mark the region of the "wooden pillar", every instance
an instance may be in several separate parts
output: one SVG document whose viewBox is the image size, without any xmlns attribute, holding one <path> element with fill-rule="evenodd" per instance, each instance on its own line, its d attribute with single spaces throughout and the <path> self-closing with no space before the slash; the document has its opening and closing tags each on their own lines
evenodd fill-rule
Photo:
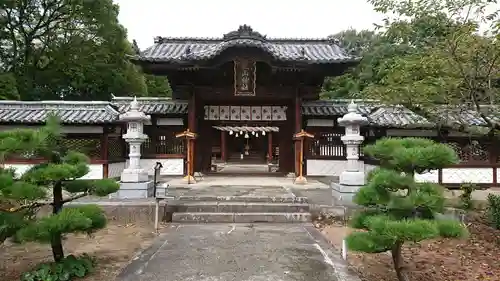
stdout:
<svg viewBox="0 0 500 281">
<path fill-rule="evenodd" d="M 101 160 L 105 160 L 103 162 L 103 173 L 102 177 L 104 178 L 108 178 L 109 174 L 108 154 L 109 148 L 109 142 L 108 140 L 109 130 L 107 126 L 103 126 L 103 134 L 100 141 L 101 145 Z"/>
<path fill-rule="evenodd" d="M 302 118 L 301 105 L 301 101 L 298 91 L 295 96 L 294 109 L 295 122 L 294 127 L 294 133 L 299 133 L 302 129 Z M 295 161 L 295 171 L 294 171 L 297 178 L 299 175 L 299 170 L 302 168 L 298 166 L 301 165 L 302 161 L 301 156 L 302 158 L 301 152 L 300 154 L 301 149 L 301 145 L 300 141 L 296 141 L 294 144 L 295 158 L 294 163 Z"/>
<path fill-rule="evenodd" d="M 268 132 L 267 134 L 268 138 L 268 163 L 271 163 L 273 159 L 273 154 L 272 137 L 273 136 L 272 132 Z"/>
<path fill-rule="evenodd" d="M 301 103 L 301 99 L 297 92 L 295 99 L 295 133 L 297 133 L 301 131 L 302 129 L 302 120 Z"/>
<path fill-rule="evenodd" d="M 193 133 L 197 132 L 196 131 L 196 103 L 195 94 L 193 91 L 188 102 L 188 130 Z M 196 159 L 195 154 L 197 153 L 195 150 L 194 140 L 192 140 L 186 143 L 187 147 L 189 145 L 190 155 L 186 155 L 186 161 L 189 161 L 191 164 L 191 168 L 194 172 L 195 160 Z M 188 175 L 192 176 L 194 173 L 190 170 L 188 170 Z"/>
<path fill-rule="evenodd" d="M 191 176 L 195 175 L 194 174 L 194 168 L 195 164 L 194 159 L 195 159 L 194 154 L 195 147 L 194 143 L 194 139 L 189 139 L 189 145 L 191 149 L 190 158 L 190 162 L 191 162 L 189 174 L 190 178 L 189 178 L 191 181 Z"/>
<path fill-rule="evenodd" d="M 298 164 L 297 176 L 295 180 L 296 185 L 297 184 L 306 184 L 307 182 L 306 178 L 304 176 L 303 166 L 304 156 L 304 145 L 306 138 L 311 138 L 315 137 L 313 135 L 308 133 L 303 130 L 301 130 L 301 132 L 295 134 L 294 137 L 295 142 L 299 144 L 299 148 L 298 153 L 299 156 L 298 160 L 299 166 Z"/>
<path fill-rule="evenodd" d="M 158 151 L 159 130 L 160 129 L 158 125 L 157 124 L 157 120 L 155 116 L 151 116 L 151 123 L 152 125 L 147 127 L 145 126 L 144 125 L 145 133 L 149 137 L 150 151 L 156 155 L 166 153 L 162 151 Z M 145 129 L 148 128 L 149 130 Z"/>
<path fill-rule="evenodd" d="M 226 145 L 226 139 L 227 135 L 225 131 L 221 131 L 221 143 L 220 147 L 221 151 L 221 160 L 224 162 L 226 162 L 226 150 L 227 152 Z"/>
<path fill-rule="evenodd" d="M 193 160 L 194 158 L 194 154 L 192 153 L 194 148 L 194 140 L 197 136 L 196 134 L 187 129 L 186 131 L 176 134 L 176 138 L 181 138 L 185 140 L 187 149 L 186 156 L 186 174 L 184 178 L 187 182 L 188 184 L 195 183 L 194 176 L 193 178 L 194 170 Z"/>
<path fill-rule="evenodd" d="M 489 148 L 490 156 L 489 160 L 492 168 L 492 186 L 497 187 L 498 185 L 498 179 L 497 166 L 498 168 L 497 161 L 499 152 L 498 149 L 498 142 L 494 137 L 490 139 Z"/>
</svg>

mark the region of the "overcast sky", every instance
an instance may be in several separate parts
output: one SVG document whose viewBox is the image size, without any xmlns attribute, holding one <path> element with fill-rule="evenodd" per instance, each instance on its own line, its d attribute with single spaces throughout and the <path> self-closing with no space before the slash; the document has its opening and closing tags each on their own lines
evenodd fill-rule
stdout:
<svg viewBox="0 0 500 281">
<path fill-rule="evenodd" d="M 308 0 L 304 1 L 282 0 L 231 0 L 198 0 L 178 1 L 156 0 L 115 0 L 120 6 L 119 20 L 128 30 L 129 40 L 136 39 L 141 49 L 146 48 L 153 44 L 154 36 L 167 36 L 181 37 L 185 36 L 208 37 L 219 37 L 226 33 L 237 29 L 239 25 L 246 24 L 251 26 L 254 30 L 270 37 L 325 37 L 351 27 L 357 29 L 373 29 L 373 23 L 379 23 L 383 16 L 374 12 L 371 5 L 365 0 Z"/>
</svg>

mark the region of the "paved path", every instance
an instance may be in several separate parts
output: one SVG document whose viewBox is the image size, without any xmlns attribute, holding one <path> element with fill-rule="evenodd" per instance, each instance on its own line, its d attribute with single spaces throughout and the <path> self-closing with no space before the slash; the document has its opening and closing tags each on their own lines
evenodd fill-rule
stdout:
<svg viewBox="0 0 500 281">
<path fill-rule="evenodd" d="M 152 246 L 135 259 L 118 277 L 116 281 L 252 281 L 360 281 L 357 277 L 349 275 L 343 262 L 338 255 L 331 252 L 328 244 L 312 226 L 292 224 L 285 225 L 263 224 L 246 225 L 242 224 L 201 224 L 199 225 L 175 225 L 167 229 L 164 234 L 160 235 Z"/>
</svg>

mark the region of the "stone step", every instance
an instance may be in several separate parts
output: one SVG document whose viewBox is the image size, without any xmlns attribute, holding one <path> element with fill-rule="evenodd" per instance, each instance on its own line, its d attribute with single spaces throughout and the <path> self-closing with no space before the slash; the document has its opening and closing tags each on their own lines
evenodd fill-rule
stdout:
<svg viewBox="0 0 500 281">
<path fill-rule="evenodd" d="M 172 217 L 172 222 L 183 223 L 294 223 L 311 222 L 311 215 L 308 213 L 208 213 L 210 212 L 196 213 L 184 212 L 182 213 L 174 213 Z"/>
<path fill-rule="evenodd" d="M 175 205 L 176 212 L 195 212 L 218 213 L 290 213 L 300 213 L 309 212 L 309 205 L 302 203 L 271 203 L 263 202 L 265 203 L 257 202 L 235 202 L 214 201 L 210 202 L 188 202 Z"/>
<path fill-rule="evenodd" d="M 308 202 L 307 197 L 281 196 L 283 197 L 258 196 L 224 196 L 198 195 L 192 196 L 182 195 L 176 198 L 178 202 L 194 202 L 198 201 L 209 202 L 235 202 L 258 203 L 288 203 L 307 204 Z"/>
</svg>

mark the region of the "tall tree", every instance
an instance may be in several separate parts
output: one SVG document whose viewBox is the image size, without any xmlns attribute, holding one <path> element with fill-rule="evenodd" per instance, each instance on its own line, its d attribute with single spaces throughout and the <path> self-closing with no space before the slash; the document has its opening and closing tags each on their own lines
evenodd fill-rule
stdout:
<svg viewBox="0 0 500 281">
<path fill-rule="evenodd" d="M 168 78 L 163 76 L 147 75 L 145 75 L 146 84 L 147 90 L 147 96 L 152 97 L 172 97 L 172 90 L 169 83 Z"/>
<path fill-rule="evenodd" d="M 321 98 L 325 99 L 338 98 L 347 98 L 357 96 L 361 90 L 365 87 L 367 82 L 366 77 L 361 74 L 364 68 L 368 66 L 367 60 L 363 60 L 360 65 L 351 69 L 344 75 L 336 77 L 329 77 L 325 79 L 322 90 Z M 337 39 L 340 45 L 352 56 L 362 57 L 371 51 L 374 45 L 377 44 L 378 36 L 375 32 L 367 30 L 357 31 L 353 29 L 346 30 L 329 37 Z"/>
<path fill-rule="evenodd" d="M 384 67 L 384 78 L 364 89 L 363 94 L 391 103 L 397 103 L 424 108 L 432 107 L 436 104 L 446 104 L 455 109 L 471 109 L 478 112 L 491 129 L 499 129 L 499 125 L 493 121 L 498 115 L 498 108 L 491 106 L 499 101 L 500 89 L 498 83 L 500 79 L 500 46 L 498 8 L 494 0 L 463 0 L 457 1 L 435 0 L 401 1 L 397 0 L 370 0 L 376 10 L 392 15 L 385 20 L 382 35 L 395 46 L 405 46 L 407 51 L 386 61 Z"/>
<path fill-rule="evenodd" d="M 127 60 L 126 55 L 132 54 L 132 46 L 126 39 L 126 31 L 117 21 L 118 7 L 110 0 L 83 1 L 79 0 L 31 0 L 21 1 L 7 0 L 0 2 L 0 59 L 3 72 L 10 73 L 16 78 L 17 89 L 22 99 L 81 99 L 85 100 L 96 99 L 109 99 L 112 94 L 120 95 L 134 92 L 142 95 L 147 91 L 144 79 L 136 67 Z"/>
</svg>

